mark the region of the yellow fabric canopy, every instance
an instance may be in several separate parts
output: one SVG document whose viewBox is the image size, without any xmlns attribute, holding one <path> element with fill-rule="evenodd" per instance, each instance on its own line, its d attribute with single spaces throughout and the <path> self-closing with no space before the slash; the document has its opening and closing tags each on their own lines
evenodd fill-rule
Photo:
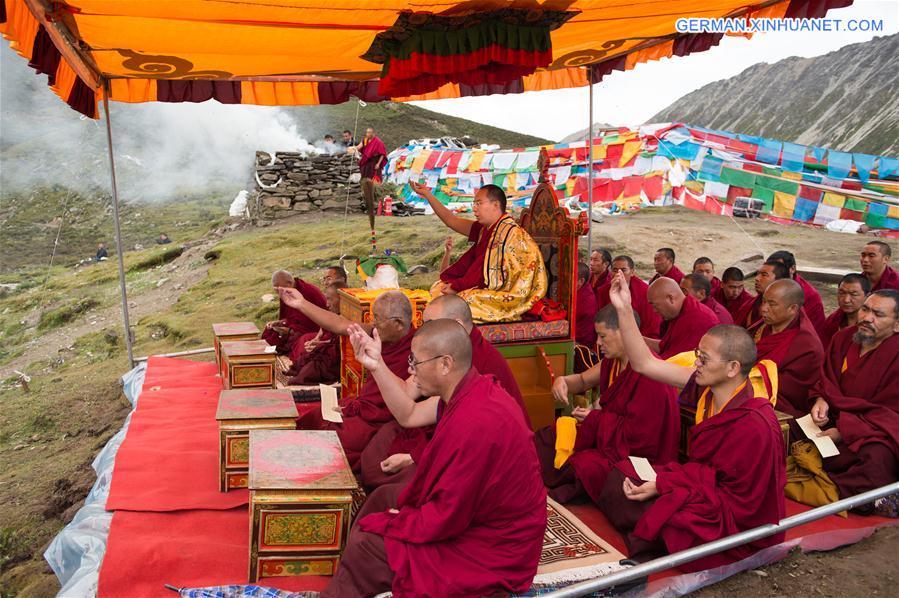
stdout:
<svg viewBox="0 0 899 598">
<path fill-rule="evenodd" d="M 74 108 L 93 117 L 107 81 L 111 100 L 126 102 L 167 101 L 203 101 L 211 98 L 226 103 L 293 105 L 343 102 L 352 95 L 368 100 L 418 100 L 587 86 L 590 68 L 595 82 L 613 70 L 628 70 L 638 63 L 707 49 L 720 41 L 721 34 L 678 34 L 674 26 L 678 18 L 821 16 L 830 8 L 848 5 L 852 0 L 781 0 L 777 1 L 715 0 L 648 0 L 500 1 L 494 0 L 415 2 L 404 0 L 133 0 L 72 0 L 66 3 L 43 0 L 5 0 L 0 32 L 35 69 L 50 75 L 51 89 Z M 391 28 L 401 11 L 428 12 L 451 17 L 504 8 L 574 11 L 574 16 L 551 33 L 552 61 L 549 66 L 508 85 L 472 88 L 449 82 L 428 95 L 399 98 L 379 97 L 376 91 L 381 65 L 362 59 L 377 34 Z"/>
</svg>

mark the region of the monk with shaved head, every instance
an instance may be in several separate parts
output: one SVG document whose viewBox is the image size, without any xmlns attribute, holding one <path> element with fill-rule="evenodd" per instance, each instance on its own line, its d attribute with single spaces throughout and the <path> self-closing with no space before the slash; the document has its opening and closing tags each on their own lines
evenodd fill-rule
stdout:
<svg viewBox="0 0 899 598">
<path fill-rule="evenodd" d="M 758 358 L 772 360 L 778 367 L 778 388 L 776 409 L 799 418 L 809 413 L 808 391 L 819 378 L 824 356 L 824 351 L 817 333 L 803 307 L 805 294 L 802 287 L 795 281 L 788 278 L 774 281 L 765 289 L 760 309 L 761 321 L 749 329 L 756 343 Z M 803 437 L 797 434 L 795 440 Z"/>
<path fill-rule="evenodd" d="M 648 300 L 653 309 L 663 319 L 661 340 L 646 339 L 647 345 L 664 360 L 685 351 L 691 351 L 695 349 L 700 339 L 709 329 L 718 324 L 718 319 L 713 311 L 698 301 L 691 295 L 685 295 L 678 283 L 667 277 L 661 277 L 650 285 L 648 292 Z"/>
<path fill-rule="evenodd" d="M 290 306 L 281 299 L 279 307 L 279 320 L 268 322 L 263 330 L 262 337 L 269 345 L 274 345 L 279 354 L 290 354 L 300 338 L 309 333 L 315 334 L 318 330 L 318 326 L 303 313 Z M 325 309 L 328 303 L 321 291 L 313 285 L 293 276 L 290 272 L 283 270 L 276 270 L 272 276 L 272 288 L 295 288 L 306 297 L 312 304 Z"/>
<path fill-rule="evenodd" d="M 683 276 L 680 285 L 685 295 L 690 295 L 695 299 L 710 309 L 715 313 L 719 324 L 732 324 L 733 320 L 731 315 L 726 308 L 717 301 L 712 295 L 712 286 L 707 277 L 701 274 L 694 273 Z"/>
<path fill-rule="evenodd" d="M 336 430 L 351 467 L 358 473 L 361 466 L 361 453 L 381 426 L 393 420 L 393 416 L 384 401 L 379 388 L 372 377 L 367 377 L 357 396 L 343 396 L 340 401 L 343 423 L 325 422 L 316 403 L 307 410 L 302 409 L 297 423 L 298 429 L 317 430 Z M 412 306 L 407 296 L 400 291 L 387 291 L 377 297 L 372 306 L 373 322 L 365 325 L 367 330 L 377 330 L 383 344 L 381 354 L 388 368 L 397 375 L 403 375 L 408 367 L 407 361 L 414 332 L 412 324 Z M 341 315 L 318 307 L 307 301 L 300 292 L 292 288 L 279 288 L 279 293 L 284 302 L 305 314 L 324 330 L 335 335 L 346 335 L 353 323 Z"/>
<path fill-rule="evenodd" d="M 717 325 L 706 332 L 699 341 L 693 367 L 678 365 L 654 357 L 642 338 L 632 314 L 627 286 L 620 277 L 613 281 L 611 298 L 618 315 L 622 341 L 630 365 L 639 375 L 682 388 L 679 402 L 696 408 L 696 424 L 690 429 L 687 463 L 652 463 L 657 480 L 642 482 L 629 460 L 622 460 L 608 477 L 598 504 L 608 518 L 625 536 L 630 558 L 642 561 L 666 552 L 677 552 L 747 530 L 776 523 L 785 515 L 784 487 L 786 482 L 783 437 L 770 400 L 770 386 L 756 387 L 749 378 L 750 372 L 766 379 L 764 364 L 756 365 L 756 347 L 747 331 L 734 325 Z M 688 571 L 706 569 L 740 561 L 757 551 L 784 541 L 782 533 L 682 565 Z"/>
<path fill-rule="evenodd" d="M 768 259 L 770 261 L 779 261 L 785 265 L 789 271 L 789 277 L 797 283 L 801 288 L 804 294 L 804 304 L 803 309 L 808 317 L 813 327 L 816 331 L 822 331 L 826 317 L 822 300 L 818 291 L 797 272 L 797 264 L 794 254 L 785 250 L 780 250 L 771 254 Z"/>
<path fill-rule="evenodd" d="M 373 376 L 397 420 L 406 427 L 437 426 L 433 437 L 424 451 L 413 478 L 397 497 L 394 493 L 396 485 L 382 486 L 367 499 L 354 527 L 336 573 L 322 597 L 370 596 L 389 591 L 398 596 L 486 596 L 525 592 L 530 587 L 541 553 L 546 522 L 546 500 L 532 435 L 515 400 L 490 376 L 481 375 L 471 364 L 473 353 L 468 331 L 452 319 L 436 319 L 423 324 L 414 337 L 408 367 L 411 377 L 405 381 L 385 367 L 378 333 L 371 337 L 358 325 L 351 327 L 351 339 L 357 359 Z M 421 395 L 431 398 L 416 402 Z"/>
<path fill-rule="evenodd" d="M 781 262 L 776 260 L 767 260 L 757 271 L 754 283 L 755 290 L 757 294 L 754 300 L 746 302 L 740 310 L 734 317 L 734 323 L 747 329 L 758 324 L 761 319 L 760 310 L 765 289 L 776 280 L 786 279 L 790 277 L 789 268 Z"/>
<path fill-rule="evenodd" d="M 362 454 L 361 479 L 367 490 L 386 484 L 406 483 L 411 478 L 434 431 L 434 426 L 419 428 L 405 428 L 396 420 L 383 426 L 371 440 Z M 492 344 L 487 341 L 473 323 L 471 311 L 467 302 L 455 295 L 443 295 L 432 300 L 423 312 L 423 322 L 445 319 L 458 322 L 468 333 L 472 349 L 472 365 L 482 374 L 493 377 L 516 401 L 530 428 L 530 423 L 522 395 L 506 360 Z"/>
</svg>

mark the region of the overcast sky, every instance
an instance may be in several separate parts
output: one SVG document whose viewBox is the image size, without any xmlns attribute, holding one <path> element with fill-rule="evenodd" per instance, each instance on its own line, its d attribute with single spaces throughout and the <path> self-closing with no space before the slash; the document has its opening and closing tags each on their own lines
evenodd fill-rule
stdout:
<svg viewBox="0 0 899 598">
<path fill-rule="evenodd" d="M 638 65 L 629 72 L 613 72 L 594 88 L 594 121 L 627 126 L 639 125 L 684 95 L 714 81 L 730 78 L 759 62 L 773 63 L 791 56 L 810 57 L 826 54 L 847 45 L 871 40 L 876 34 L 865 33 L 808 32 L 795 33 L 758 33 L 751 39 L 725 36 L 720 45 L 708 51 L 685 57 L 676 57 Z M 588 127 L 588 92 L 587 87 L 510 95 L 441 100 L 415 103 L 424 108 L 554 140 Z M 856 0 L 852 6 L 828 12 L 827 18 L 850 19 L 884 19 L 884 30 L 878 36 L 895 34 L 899 29 L 899 0 Z"/>
</svg>

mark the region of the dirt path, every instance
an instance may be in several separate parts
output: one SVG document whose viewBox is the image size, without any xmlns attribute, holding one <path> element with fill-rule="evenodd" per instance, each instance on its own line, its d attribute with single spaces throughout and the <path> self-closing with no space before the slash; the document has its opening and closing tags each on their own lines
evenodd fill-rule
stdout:
<svg viewBox="0 0 899 598">
<path fill-rule="evenodd" d="M 222 238 L 222 233 L 215 232 L 187 247 L 180 257 L 154 271 L 158 273 L 158 280 L 164 280 L 163 284 L 144 292 L 128 294 L 129 316 L 132 326 L 143 317 L 159 312 L 161 307 L 174 304 L 182 294 L 205 277 L 211 264 L 202 258 L 206 252 Z M 28 374 L 28 364 L 56 357 L 61 350 L 68 348 L 81 336 L 110 327 L 121 334 L 122 330 L 122 314 L 119 300 L 110 307 L 88 311 L 76 321 L 44 334 L 40 338 L 29 342 L 25 353 L 4 365 L 0 366 L 0 380 L 13 375 L 18 370 Z"/>
</svg>

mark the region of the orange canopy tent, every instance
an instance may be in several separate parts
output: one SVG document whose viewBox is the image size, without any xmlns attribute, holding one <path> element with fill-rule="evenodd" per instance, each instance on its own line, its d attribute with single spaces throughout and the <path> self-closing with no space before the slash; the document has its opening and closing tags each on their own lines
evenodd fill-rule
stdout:
<svg viewBox="0 0 899 598">
<path fill-rule="evenodd" d="M 674 22 L 679 18 L 821 17 L 828 9 L 850 5 L 852 0 L 580 0 L 486 0 L 419 2 L 404 0 L 121 0 L 6 0 L 0 3 L 0 32 L 38 72 L 48 74 L 51 89 L 72 107 L 91 117 L 98 117 L 98 101 L 104 97 L 121 102 L 169 102 L 217 100 L 223 103 L 271 105 L 308 105 L 341 103 L 354 96 L 367 101 L 436 99 L 586 86 L 615 70 L 627 70 L 639 63 L 706 50 L 719 43 L 723 33 L 677 33 Z M 378 91 L 382 65 L 364 57 L 379 34 L 395 32 L 400 14 L 434 15 L 438 18 L 466 17 L 506 9 L 535 13 L 554 11 L 566 14 L 563 22 L 551 31 L 551 57 L 536 71 L 501 83 L 474 85 L 450 81 L 427 93 L 402 97 L 383 96 Z"/>
<path fill-rule="evenodd" d="M 708 50 L 719 43 L 724 33 L 679 33 L 675 25 L 678 18 L 818 18 L 831 9 L 850 5 L 852 0 L 575 0 L 450 0 L 427 2 L 393 0 L 0 0 L 0 33 L 38 74 L 47 74 L 49 87 L 74 110 L 95 119 L 102 100 L 106 118 L 121 298 L 128 358 L 133 360 L 122 252 L 112 135 L 107 102 L 201 102 L 213 99 L 226 104 L 289 105 L 337 104 L 355 97 L 365 101 L 404 101 L 438 99 L 591 86 L 589 143 L 592 139 L 592 85 L 613 71 L 626 71 L 643 62 Z"/>
</svg>

